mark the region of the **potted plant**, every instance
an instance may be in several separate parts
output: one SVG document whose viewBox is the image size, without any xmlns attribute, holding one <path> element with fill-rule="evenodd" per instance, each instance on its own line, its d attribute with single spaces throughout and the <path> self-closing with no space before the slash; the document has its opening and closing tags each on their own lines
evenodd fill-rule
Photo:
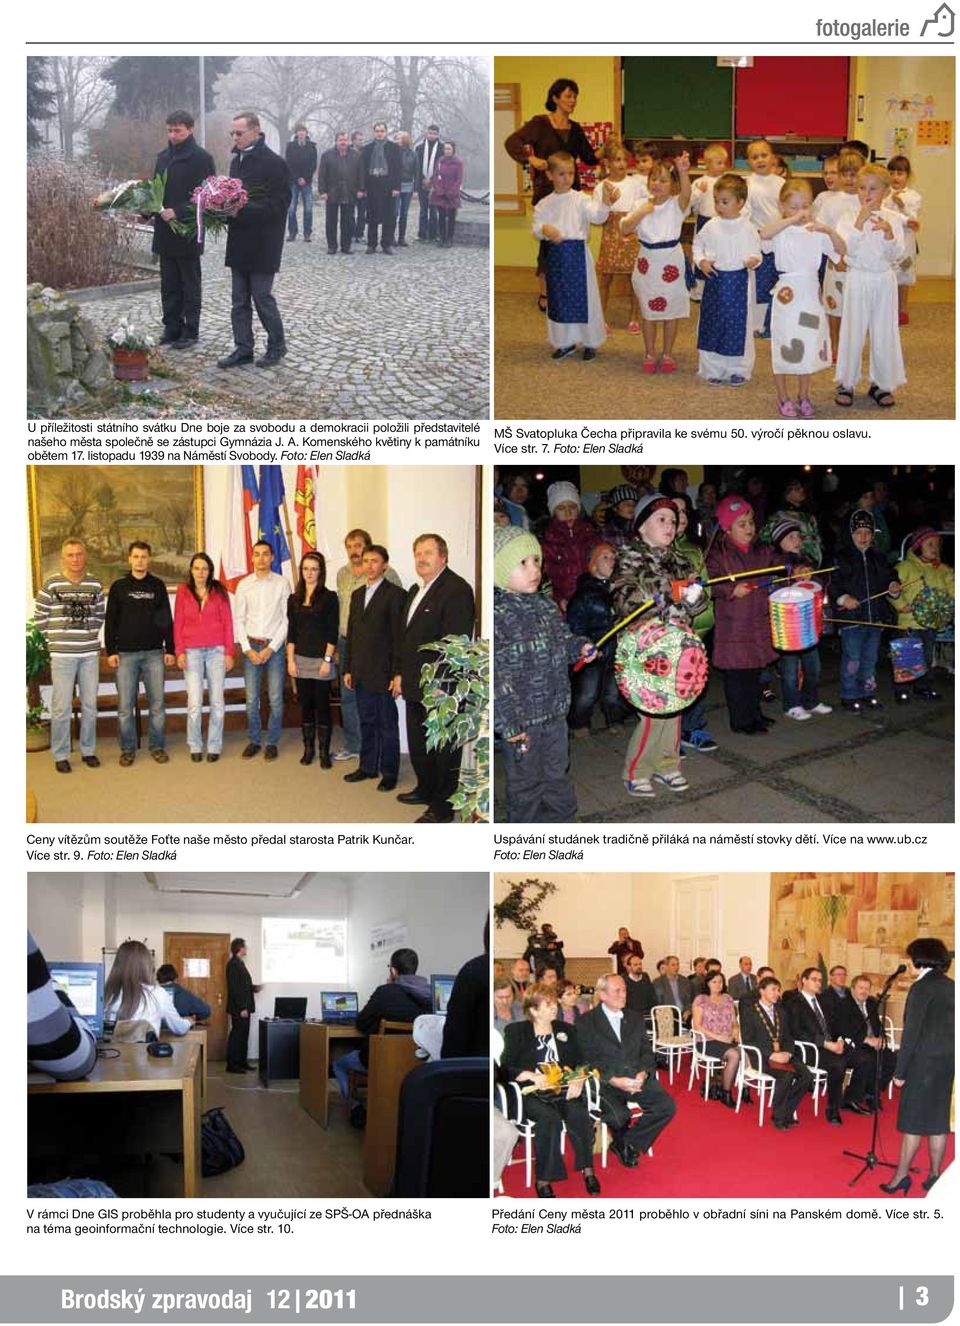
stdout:
<svg viewBox="0 0 960 1326">
<path fill-rule="evenodd" d="M 427 750 L 433 750 L 448 745 L 458 749 L 466 748 L 461 764 L 457 790 L 450 802 L 459 821 L 489 821 L 489 642 L 451 635 L 438 642 L 422 645 L 421 649 L 437 655 L 432 661 L 424 664 L 421 671 L 421 687 L 426 716 Z"/>
<path fill-rule="evenodd" d="M 44 708 L 40 692 L 39 678 L 49 662 L 49 652 L 46 640 L 34 621 L 28 621 L 26 628 L 26 738 L 28 751 L 47 750 L 50 746 L 50 724 L 42 718 Z"/>
<path fill-rule="evenodd" d="M 149 376 L 148 351 L 155 346 L 155 339 L 148 334 L 140 331 L 128 315 L 124 315 L 107 339 L 112 352 L 114 378 L 123 381 L 140 381 L 147 380 Z"/>
</svg>

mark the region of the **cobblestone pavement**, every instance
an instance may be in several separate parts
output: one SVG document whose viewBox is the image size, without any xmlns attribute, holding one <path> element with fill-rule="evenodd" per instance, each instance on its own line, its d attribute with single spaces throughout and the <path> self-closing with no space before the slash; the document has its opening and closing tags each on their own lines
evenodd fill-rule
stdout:
<svg viewBox="0 0 960 1326">
<path fill-rule="evenodd" d="M 889 679 L 878 678 L 883 710 L 870 716 L 850 714 L 840 709 L 836 661 L 822 644 L 825 668 L 820 698 L 835 708 L 832 715 L 798 723 L 783 717 L 779 702 L 764 709 L 777 722 L 765 738 L 730 733 L 720 675 L 714 674 L 708 689 L 708 728 L 720 747 L 715 753 L 689 755 L 681 765 L 690 789 L 678 795 L 659 785 L 654 800 L 629 799 L 622 784 L 622 766 L 632 725 L 606 730 L 598 713 L 591 736 L 571 741 L 571 776 L 576 790 L 580 822 L 631 822 L 687 824 L 800 823 L 952 823 L 954 819 L 954 678 L 936 675 L 940 701 L 913 700 L 905 706 L 895 704 Z M 502 824 L 505 814 L 502 759 L 496 759 L 495 816 Z"/>
<path fill-rule="evenodd" d="M 327 254 L 320 207 L 312 244 L 287 243 L 274 290 L 285 326 L 288 354 L 278 367 L 263 370 L 251 365 L 224 371 L 214 361 L 234 348 L 230 325 L 230 276 L 223 264 L 223 241 L 212 241 L 203 260 L 203 310 L 198 347 L 182 352 L 166 349 L 156 352 L 157 367 L 143 396 L 128 392 L 113 414 L 131 417 L 174 414 L 190 417 L 264 417 L 352 419 L 479 418 L 489 414 L 489 248 L 477 245 L 435 246 L 410 238 L 408 248 L 368 255 L 362 242 L 349 255 Z M 159 291 L 86 303 L 82 310 L 105 335 L 123 312 L 131 313 L 138 322 L 161 330 Z M 258 356 L 265 348 L 265 334 L 254 315 Z"/>
</svg>

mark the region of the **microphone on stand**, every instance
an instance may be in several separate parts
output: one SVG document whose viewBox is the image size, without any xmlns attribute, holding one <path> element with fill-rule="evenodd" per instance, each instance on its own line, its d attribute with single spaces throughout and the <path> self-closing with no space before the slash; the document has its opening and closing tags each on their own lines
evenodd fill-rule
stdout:
<svg viewBox="0 0 960 1326">
<path fill-rule="evenodd" d="M 897 977 L 905 973 L 907 969 L 906 964 L 901 963 L 886 979 L 884 986 L 884 990 L 885 992 Z"/>
</svg>

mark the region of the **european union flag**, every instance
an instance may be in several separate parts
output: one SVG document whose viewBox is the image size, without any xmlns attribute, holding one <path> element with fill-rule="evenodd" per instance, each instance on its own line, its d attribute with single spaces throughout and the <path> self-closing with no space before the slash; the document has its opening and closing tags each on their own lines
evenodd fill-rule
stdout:
<svg viewBox="0 0 960 1326">
<path fill-rule="evenodd" d="M 259 486 L 260 491 L 258 536 L 272 545 L 274 553 L 271 566 L 273 571 L 281 574 L 283 562 L 291 560 L 291 554 L 288 547 L 282 525 L 280 511 L 285 495 L 282 473 L 282 466 L 261 466 Z"/>
</svg>

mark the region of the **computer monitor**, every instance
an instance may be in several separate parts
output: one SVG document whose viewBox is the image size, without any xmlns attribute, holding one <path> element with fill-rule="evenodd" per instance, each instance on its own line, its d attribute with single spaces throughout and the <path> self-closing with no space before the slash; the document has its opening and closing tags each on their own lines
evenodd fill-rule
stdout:
<svg viewBox="0 0 960 1326">
<path fill-rule="evenodd" d="M 48 962 L 50 974 L 56 986 L 66 994 L 75 1008 L 98 1038 L 102 1037 L 104 1026 L 104 984 L 103 965 L 99 963 L 69 962 Z"/>
<path fill-rule="evenodd" d="M 276 997 L 274 1007 L 274 1019 L 302 1021 L 306 1019 L 307 997 Z"/>
<path fill-rule="evenodd" d="M 455 981 L 455 975 L 431 975 L 431 1001 L 433 1013 L 446 1015 L 449 998 Z"/>
<path fill-rule="evenodd" d="M 359 1010 L 359 1001 L 357 992 L 332 991 L 334 992 L 321 992 L 321 1021 L 329 1023 L 355 1023 Z"/>
</svg>

